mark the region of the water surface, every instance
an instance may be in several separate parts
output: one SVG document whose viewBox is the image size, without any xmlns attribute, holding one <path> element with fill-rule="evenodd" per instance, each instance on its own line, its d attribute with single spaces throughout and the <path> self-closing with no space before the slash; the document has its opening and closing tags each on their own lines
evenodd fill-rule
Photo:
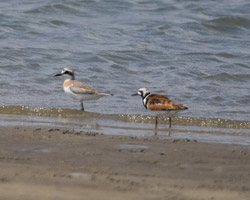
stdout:
<svg viewBox="0 0 250 200">
<path fill-rule="evenodd" d="M 250 56 L 249 52 L 250 40 L 250 3 L 246 0 L 230 1 L 197 0 L 193 1 L 179 0 L 159 0 L 155 1 L 137 0 L 111 0 L 107 1 L 91 0 L 40 0 L 36 1 L 26 0 L 2 0 L 0 4 L 0 90 L 1 94 L 0 106 L 30 106 L 34 108 L 53 109 L 71 109 L 75 110 L 80 108 L 79 102 L 72 100 L 65 95 L 62 89 L 62 83 L 64 79 L 52 76 L 66 67 L 70 67 L 75 70 L 76 78 L 102 91 L 112 92 L 115 96 L 103 98 L 97 101 L 85 102 L 85 111 L 106 115 L 141 115 L 151 117 L 152 114 L 144 109 L 140 98 L 130 96 L 140 87 L 148 87 L 154 92 L 166 94 L 172 99 L 189 107 L 181 116 L 194 119 L 206 118 L 205 124 L 209 124 L 210 119 L 217 119 L 243 121 L 249 121 L 250 115 L 250 96 L 249 92 L 250 78 Z"/>
</svg>

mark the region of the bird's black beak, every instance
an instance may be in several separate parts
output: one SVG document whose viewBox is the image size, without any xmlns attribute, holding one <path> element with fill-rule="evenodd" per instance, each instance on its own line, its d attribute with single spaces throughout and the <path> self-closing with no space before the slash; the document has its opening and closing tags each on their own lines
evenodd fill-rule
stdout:
<svg viewBox="0 0 250 200">
<path fill-rule="evenodd" d="M 137 96 L 138 94 L 139 93 L 135 93 L 130 96 Z"/>
<path fill-rule="evenodd" d="M 62 76 L 64 74 L 60 73 L 55 75 L 53 76 Z"/>
</svg>

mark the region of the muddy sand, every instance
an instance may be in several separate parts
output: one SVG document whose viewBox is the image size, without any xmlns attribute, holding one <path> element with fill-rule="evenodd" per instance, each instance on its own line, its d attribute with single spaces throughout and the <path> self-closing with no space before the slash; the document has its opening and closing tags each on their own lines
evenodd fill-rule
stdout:
<svg viewBox="0 0 250 200">
<path fill-rule="evenodd" d="M 34 199 L 39 200 L 75 199 L 98 200 L 126 200 L 130 199 L 143 200 L 153 199 L 194 200 L 250 200 L 250 148 L 246 146 L 222 144 L 204 143 L 182 139 L 163 139 L 155 137 L 138 137 L 102 135 L 94 132 L 76 132 L 68 130 L 43 128 L 21 127 L 0 127 L 0 199 L 7 200 L 11 199 L 26 200 Z"/>
</svg>

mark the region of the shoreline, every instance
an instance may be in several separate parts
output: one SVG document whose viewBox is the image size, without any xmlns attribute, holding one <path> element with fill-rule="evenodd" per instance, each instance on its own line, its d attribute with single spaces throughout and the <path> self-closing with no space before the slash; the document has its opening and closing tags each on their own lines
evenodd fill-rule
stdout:
<svg viewBox="0 0 250 200">
<path fill-rule="evenodd" d="M 250 199 L 250 175 L 249 171 L 250 161 L 250 147 L 244 146 L 227 144 L 205 143 L 187 139 L 169 139 L 157 137 L 145 137 L 104 135 L 93 132 L 75 132 L 70 130 L 57 128 L 11 127 L 0 127 L 0 162 L 1 166 L 0 179 L 0 190 L 2 199 L 102 199 L 114 199 L 118 200 L 129 199 L 214 199 Z"/>
<path fill-rule="evenodd" d="M 144 136 L 150 137 L 155 134 L 154 125 L 154 120 L 152 123 L 150 116 L 142 115 L 109 115 L 106 117 L 99 113 L 81 112 L 69 109 L 48 109 L 40 108 L 7 106 L 1 108 L 7 113 L 3 114 L 0 114 L 1 121 L 0 126 L 10 127 L 14 127 L 18 126 L 23 127 L 53 127 L 61 129 L 67 129 L 79 131 L 97 131 L 107 135 L 111 135 Z M 219 119 L 208 119 L 176 117 L 178 118 L 174 118 L 174 124 L 171 130 L 171 138 L 176 139 L 183 139 L 196 140 L 202 142 L 222 143 L 231 144 L 236 144 L 248 146 L 250 145 L 249 128 L 250 121 L 231 121 Z M 169 129 L 165 118 L 159 120 L 157 133 L 159 137 L 168 138 Z M 206 126 L 200 125 L 202 124 L 207 124 Z M 13 114 L 14 111 L 18 113 Z"/>
</svg>

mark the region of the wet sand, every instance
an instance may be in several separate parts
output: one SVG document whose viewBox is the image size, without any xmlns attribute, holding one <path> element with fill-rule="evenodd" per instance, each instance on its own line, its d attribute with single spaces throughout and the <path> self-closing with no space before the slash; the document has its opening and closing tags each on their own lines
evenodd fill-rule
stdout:
<svg viewBox="0 0 250 200">
<path fill-rule="evenodd" d="M 188 199 L 217 200 L 250 200 L 250 148 L 246 146 L 222 144 L 203 143 L 186 139 L 163 139 L 155 137 L 139 137 L 102 135 L 94 132 L 75 132 L 70 130 L 43 128 L 21 127 L 0 127 L 0 199 L 34 199 L 38 200 L 43 199 L 61 199 L 111 200 L 146 199 L 162 199 L 184 200 Z"/>
</svg>

